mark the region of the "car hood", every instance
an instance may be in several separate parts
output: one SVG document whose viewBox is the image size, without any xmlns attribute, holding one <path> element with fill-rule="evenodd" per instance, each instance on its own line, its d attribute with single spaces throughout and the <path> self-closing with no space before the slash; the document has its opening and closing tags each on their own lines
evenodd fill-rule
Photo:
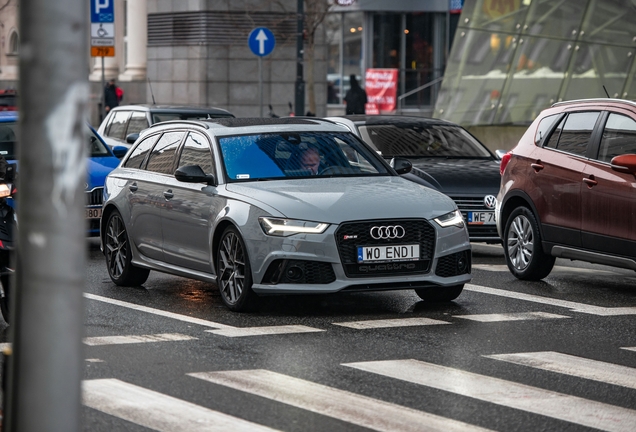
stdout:
<svg viewBox="0 0 636 432">
<path fill-rule="evenodd" d="M 119 165 L 120 160 L 113 156 L 108 156 L 106 157 L 101 157 L 87 158 L 87 166 L 88 176 L 87 181 L 88 185 L 87 189 L 90 190 L 96 187 L 100 187 L 104 186 L 106 176 L 115 168 Z"/>
<path fill-rule="evenodd" d="M 423 180 L 417 183 L 427 184 L 444 193 L 452 196 L 478 194 L 482 195 L 489 194 L 496 195 L 499 189 L 501 180 L 498 161 L 473 159 L 443 159 L 439 160 L 423 159 L 409 159 L 414 166 L 409 176 L 411 181 Z"/>
<path fill-rule="evenodd" d="M 226 184 L 226 190 L 269 205 L 289 218 L 334 223 L 365 218 L 381 219 L 402 218 L 422 218 L 431 219 L 455 210 L 455 204 L 450 198 L 433 190 L 398 177 L 383 176 L 377 177 L 298 179 Z"/>
</svg>

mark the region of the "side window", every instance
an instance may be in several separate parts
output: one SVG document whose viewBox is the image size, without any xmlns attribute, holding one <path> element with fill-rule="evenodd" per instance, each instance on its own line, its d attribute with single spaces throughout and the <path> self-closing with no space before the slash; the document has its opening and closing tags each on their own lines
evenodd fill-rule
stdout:
<svg viewBox="0 0 636 432">
<path fill-rule="evenodd" d="M 146 138 L 137 145 L 132 151 L 131 155 L 126 161 L 123 166 L 127 168 L 140 168 L 149 151 L 154 145 L 160 135 L 156 134 Z"/>
<path fill-rule="evenodd" d="M 197 133 L 191 132 L 186 139 L 180 158 L 178 167 L 182 167 L 188 165 L 199 165 L 206 174 L 213 174 L 214 172 L 210 148 L 208 141 L 205 137 Z"/>
<path fill-rule="evenodd" d="M 174 175 L 173 168 L 175 152 L 185 133 L 186 132 L 169 132 L 162 135 L 162 136 L 157 142 L 150 155 L 146 166 L 146 170 L 164 174 Z"/>
<path fill-rule="evenodd" d="M 566 152 L 581 156 L 585 156 L 590 139 L 596 122 L 600 114 L 599 112 L 582 112 L 578 113 L 570 113 L 566 118 L 556 144 L 556 149 Z M 547 146 L 552 148 L 555 143 L 555 137 L 557 130 L 561 128 L 561 123 L 551 137 Z"/>
<path fill-rule="evenodd" d="M 149 127 L 148 122 L 146 116 L 144 112 L 133 112 L 131 116 L 126 134 L 139 133 L 143 130 Z"/>
<path fill-rule="evenodd" d="M 599 151 L 598 160 L 610 163 L 612 158 L 619 155 L 636 153 L 636 121 L 629 117 L 619 114 L 611 113 L 608 118 L 607 122 L 605 126 Z"/>
<path fill-rule="evenodd" d="M 554 123 L 558 118 L 560 114 L 553 114 L 555 115 L 548 116 L 542 119 L 539 124 L 535 136 L 535 145 L 539 145 L 546 136 Z"/>
<path fill-rule="evenodd" d="M 114 138 L 124 140 L 124 135 L 126 128 L 127 122 L 130 115 L 130 111 L 119 111 L 115 113 L 112 121 L 111 121 L 108 129 L 106 132 L 106 136 Z"/>
<path fill-rule="evenodd" d="M 555 148 L 556 148 L 566 119 L 568 119 L 566 115 L 559 123 L 550 136 L 549 140 L 544 144 L 544 147 Z"/>
</svg>

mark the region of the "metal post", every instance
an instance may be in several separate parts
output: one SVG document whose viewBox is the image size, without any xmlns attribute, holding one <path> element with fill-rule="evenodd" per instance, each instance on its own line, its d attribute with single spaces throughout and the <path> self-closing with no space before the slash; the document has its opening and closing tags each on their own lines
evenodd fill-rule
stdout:
<svg viewBox="0 0 636 432">
<path fill-rule="evenodd" d="M 105 88 L 106 84 L 105 77 L 105 60 L 104 56 L 101 56 L 101 81 L 102 85 L 101 89 L 101 97 L 100 122 L 104 119 L 106 115 L 105 106 Z"/>
<path fill-rule="evenodd" d="M 259 93 L 260 101 L 259 105 L 260 109 L 260 116 L 262 119 L 263 115 L 263 80 L 262 61 L 262 57 L 258 55 L 259 80 Z"/>
<path fill-rule="evenodd" d="M 295 115 L 300 116 L 304 116 L 305 98 L 305 84 L 303 80 L 303 64 L 304 42 L 303 38 L 304 32 L 304 0 L 297 0 L 297 73 L 295 85 Z"/>
<path fill-rule="evenodd" d="M 21 0 L 19 15 L 21 38 L 19 73 L 20 101 L 19 138 L 19 225 L 16 272 L 15 306 L 11 325 L 14 354 L 11 359 L 6 431 L 34 432 L 39 431 L 74 432 L 81 430 L 81 381 L 83 370 L 82 341 L 84 310 L 82 293 L 85 285 L 86 253 L 85 235 L 86 231 L 84 186 L 86 173 L 86 126 L 89 90 L 87 78 L 88 52 L 88 2 L 84 0 Z"/>
</svg>

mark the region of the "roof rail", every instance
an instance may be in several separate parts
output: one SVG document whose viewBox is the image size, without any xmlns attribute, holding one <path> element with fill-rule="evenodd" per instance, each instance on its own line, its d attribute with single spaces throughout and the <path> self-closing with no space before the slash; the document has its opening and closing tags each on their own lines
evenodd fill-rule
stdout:
<svg viewBox="0 0 636 432">
<path fill-rule="evenodd" d="M 170 124 L 187 124 L 194 125 L 207 129 L 209 129 L 209 124 L 207 123 L 202 119 L 203 120 L 168 120 L 156 123 L 155 123 L 149 127 L 152 128 L 158 126 Z"/>
<path fill-rule="evenodd" d="M 614 98 L 589 98 L 587 99 L 570 100 L 557 102 L 551 105 L 552 107 L 565 105 L 569 104 L 588 103 L 598 103 L 617 102 L 626 103 L 636 107 L 636 102 L 630 100 Z"/>
</svg>

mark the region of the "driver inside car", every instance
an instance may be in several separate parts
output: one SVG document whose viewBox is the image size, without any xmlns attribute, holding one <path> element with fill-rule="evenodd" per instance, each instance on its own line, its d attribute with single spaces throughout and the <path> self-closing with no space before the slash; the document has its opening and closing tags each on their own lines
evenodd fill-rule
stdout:
<svg viewBox="0 0 636 432">
<path fill-rule="evenodd" d="M 315 148 L 309 147 L 302 152 L 300 159 L 300 164 L 301 168 L 310 171 L 311 175 L 317 175 L 319 171 L 321 161 L 319 152 Z"/>
</svg>

